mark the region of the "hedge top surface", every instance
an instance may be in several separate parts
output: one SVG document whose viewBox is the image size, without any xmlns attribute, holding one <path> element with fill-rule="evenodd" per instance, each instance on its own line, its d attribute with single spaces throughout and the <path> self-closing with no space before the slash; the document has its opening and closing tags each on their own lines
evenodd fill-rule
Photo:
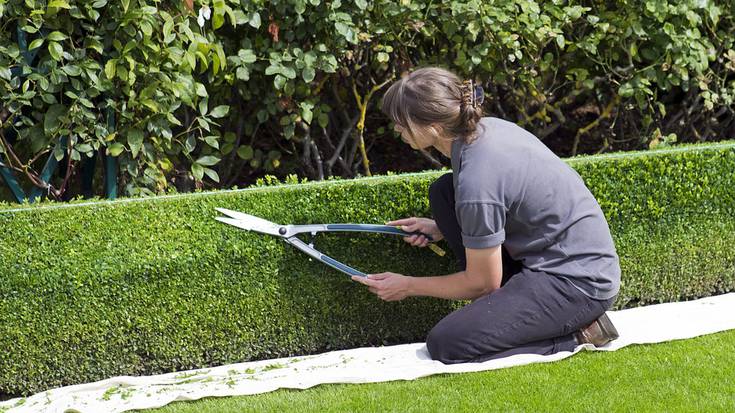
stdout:
<svg viewBox="0 0 735 413">
<path fill-rule="evenodd" d="M 51 201 L 34 204 L 27 204 L 17 205 L 0 203 L 0 214 L 66 208 L 83 207 L 101 205 L 113 205 L 134 202 L 145 202 L 186 198 L 190 198 L 240 192 L 261 192 L 287 188 L 317 186 L 346 185 L 379 182 L 385 180 L 403 179 L 409 177 L 428 177 L 445 173 L 451 171 L 448 169 L 389 175 L 383 175 L 353 179 L 334 179 L 322 181 L 313 181 L 295 184 L 281 184 L 269 186 L 256 186 L 245 188 L 166 195 L 153 197 L 125 198 L 114 200 L 97 200 L 93 201 L 81 200 L 60 203 Z M 731 148 L 735 149 L 735 139 L 711 144 L 684 144 L 673 147 L 652 150 L 640 151 L 617 152 L 608 154 L 592 155 L 581 155 L 571 158 L 566 158 L 563 160 L 572 166 L 576 164 L 605 161 L 609 160 L 659 156 L 692 151 L 696 152 L 714 150 L 719 150 Z"/>
</svg>

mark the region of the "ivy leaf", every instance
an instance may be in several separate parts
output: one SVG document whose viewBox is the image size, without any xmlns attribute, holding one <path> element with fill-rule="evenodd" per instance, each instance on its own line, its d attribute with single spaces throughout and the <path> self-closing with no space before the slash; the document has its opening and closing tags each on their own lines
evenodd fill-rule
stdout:
<svg viewBox="0 0 735 413">
<path fill-rule="evenodd" d="M 289 79 L 295 79 L 296 77 L 296 71 L 291 67 L 287 66 L 283 66 L 281 72 L 283 75 Z"/>
<path fill-rule="evenodd" d="M 240 80 L 244 81 L 248 81 L 249 79 L 249 70 L 245 67 L 238 67 L 236 71 L 236 77 Z"/>
<path fill-rule="evenodd" d="M 308 83 L 313 81 L 315 77 L 315 72 L 314 68 L 310 67 L 305 67 L 302 71 L 302 77 L 305 82 Z"/>
<path fill-rule="evenodd" d="M 287 79 L 283 76 L 279 74 L 275 76 L 274 81 L 274 85 L 276 89 L 281 90 L 282 90 L 285 85 L 287 81 Z"/>
<path fill-rule="evenodd" d="M 313 118 L 313 114 L 312 110 L 314 106 L 312 103 L 307 102 L 303 102 L 300 104 L 301 110 L 301 116 L 304 121 L 308 124 L 311 124 Z"/>
<path fill-rule="evenodd" d="M 254 50 L 248 49 L 241 49 L 238 53 L 238 57 L 240 58 L 243 63 L 249 64 L 254 63 L 257 59 L 257 57 L 253 51 Z"/>
<path fill-rule="evenodd" d="M 261 18 L 258 12 L 253 12 L 248 23 L 252 27 L 258 29 L 261 25 Z"/>
<path fill-rule="evenodd" d="M 266 68 L 265 73 L 265 74 L 269 76 L 277 73 L 281 73 L 283 67 L 278 64 L 272 64 Z"/>
</svg>

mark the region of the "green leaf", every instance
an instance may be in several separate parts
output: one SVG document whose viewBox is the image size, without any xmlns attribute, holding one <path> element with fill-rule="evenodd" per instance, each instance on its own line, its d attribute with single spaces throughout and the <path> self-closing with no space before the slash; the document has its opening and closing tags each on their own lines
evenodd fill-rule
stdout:
<svg viewBox="0 0 735 413">
<path fill-rule="evenodd" d="M 105 74 L 109 80 L 114 78 L 116 71 L 117 59 L 109 59 L 105 65 Z"/>
<path fill-rule="evenodd" d="M 203 168 L 205 174 L 211 179 L 216 182 L 220 182 L 219 177 L 216 171 L 212 169 L 208 168 Z"/>
<path fill-rule="evenodd" d="M 215 156 L 207 155 L 209 156 L 205 156 L 198 158 L 195 162 L 201 165 L 207 166 L 211 166 L 217 164 L 220 160 L 221 159 Z"/>
<path fill-rule="evenodd" d="M 55 41 L 61 41 L 65 40 L 69 37 L 68 36 L 58 31 L 53 31 L 55 32 L 52 32 L 47 36 L 48 40 Z"/>
<path fill-rule="evenodd" d="M 110 156 L 116 157 L 120 155 L 124 150 L 125 149 L 123 145 L 119 143 L 116 142 L 114 143 L 108 147 L 107 152 Z"/>
<path fill-rule="evenodd" d="M 318 122 L 320 126 L 325 128 L 329 125 L 328 124 L 329 119 L 327 114 L 325 113 L 320 113 L 318 117 Z"/>
<path fill-rule="evenodd" d="M 302 72 L 302 77 L 304 81 L 308 83 L 314 80 L 315 76 L 315 70 L 311 67 L 305 67 Z"/>
<path fill-rule="evenodd" d="M 152 28 L 151 24 L 147 21 L 144 21 L 140 22 L 140 28 L 143 33 L 146 37 L 150 37 L 152 33 Z"/>
<path fill-rule="evenodd" d="M 0 78 L 7 80 L 5 81 L 10 81 L 12 77 L 12 73 L 9 67 L 5 66 L 0 66 Z"/>
<path fill-rule="evenodd" d="M 164 43 L 168 44 L 169 43 L 175 39 L 172 35 L 174 24 L 173 20 L 169 17 L 165 20 L 163 27 Z"/>
<path fill-rule="evenodd" d="M 622 97 L 629 97 L 633 95 L 635 91 L 634 87 L 629 83 L 631 82 L 626 82 L 619 87 L 618 94 Z"/>
<path fill-rule="evenodd" d="M 242 145 L 238 148 L 237 153 L 237 155 L 242 159 L 247 161 L 253 158 L 254 152 L 252 147 L 248 145 Z"/>
<path fill-rule="evenodd" d="M 208 98 L 206 97 L 202 99 L 201 99 L 198 105 L 199 110 L 201 115 L 206 115 L 208 111 Z"/>
<path fill-rule="evenodd" d="M 47 7 L 50 8 L 58 8 L 69 9 L 71 8 L 69 4 L 66 0 L 52 0 L 48 3 Z"/>
<path fill-rule="evenodd" d="M 308 124 L 311 124 L 311 122 L 313 118 L 313 114 L 312 110 L 314 106 L 312 103 L 307 102 L 303 102 L 300 104 L 301 110 L 301 116 L 304 121 Z"/>
<path fill-rule="evenodd" d="M 248 81 L 249 79 L 249 71 L 246 67 L 242 67 L 242 66 L 237 68 L 236 73 L 236 77 L 240 80 L 244 81 Z"/>
<path fill-rule="evenodd" d="M 67 75 L 72 76 L 79 76 L 82 72 L 80 68 L 78 66 L 74 65 L 66 65 L 62 67 L 62 69 Z"/>
<path fill-rule="evenodd" d="M 274 81 L 274 85 L 277 90 L 282 90 L 285 85 L 287 81 L 287 79 L 283 76 L 279 74 L 275 76 Z"/>
<path fill-rule="evenodd" d="M 277 73 L 281 73 L 283 67 L 279 64 L 271 64 L 271 65 L 267 67 L 264 74 L 269 76 Z"/>
<path fill-rule="evenodd" d="M 44 131 L 47 135 L 51 135 L 59 126 L 59 118 L 67 114 L 67 107 L 63 105 L 59 104 L 55 104 L 50 106 L 44 116 Z"/>
<path fill-rule="evenodd" d="M 214 30 L 216 30 L 223 26 L 224 22 L 224 15 L 217 13 L 215 13 L 212 17 L 212 26 Z"/>
<path fill-rule="evenodd" d="M 289 79 L 295 79 L 297 75 L 295 69 L 289 66 L 283 66 L 282 69 L 281 73 L 286 77 Z"/>
<path fill-rule="evenodd" d="M 565 43 L 565 39 L 563 35 L 557 35 L 555 38 L 557 44 L 560 49 L 564 49 Z"/>
<path fill-rule="evenodd" d="M 62 60 L 63 50 L 62 46 L 59 43 L 55 42 L 49 42 L 48 49 L 49 52 L 52 58 L 57 61 L 61 61 Z"/>
<path fill-rule="evenodd" d="M 122 0 L 123 8 L 123 10 L 126 14 L 127 13 L 129 6 L 130 0 Z"/>
<path fill-rule="evenodd" d="M 253 12 L 248 23 L 252 27 L 258 29 L 261 25 L 261 18 L 258 12 Z"/>
<path fill-rule="evenodd" d="M 84 153 L 91 152 L 93 149 L 91 145 L 89 144 L 83 143 L 85 144 L 79 144 L 75 146 L 75 149 L 79 152 Z"/>
<path fill-rule="evenodd" d="M 31 43 L 28 48 L 28 50 L 33 50 L 39 47 L 44 43 L 44 39 L 42 38 L 38 38 L 31 42 Z"/>
<path fill-rule="evenodd" d="M 248 49 L 241 49 L 238 53 L 238 57 L 240 58 L 243 63 L 249 64 L 254 63 L 257 59 L 257 57 L 253 51 L 254 50 Z"/>
<path fill-rule="evenodd" d="M 80 98 L 79 101 L 86 107 L 91 109 L 95 108 L 95 105 L 89 100 L 85 98 Z"/>
<path fill-rule="evenodd" d="M 144 134 L 142 130 L 135 128 L 128 130 L 127 139 L 128 145 L 132 153 L 132 157 L 136 158 L 143 144 Z"/>
<path fill-rule="evenodd" d="M 219 143 L 218 141 L 219 137 L 214 135 L 212 135 L 204 138 L 206 143 L 210 146 L 216 149 L 219 149 Z"/>
<path fill-rule="evenodd" d="M 195 87 L 196 89 L 196 94 L 201 97 L 207 97 L 208 95 L 207 91 L 204 85 L 200 83 L 197 82 Z"/>
<path fill-rule="evenodd" d="M 192 173 L 196 180 L 200 181 L 203 179 L 204 171 L 204 167 L 201 165 L 197 163 L 193 163 L 191 169 Z"/>
<path fill-rule="evenodd" d="M 364 10 L 367 8 L 368 4 L 369 3 L 365 0 L 355 0 L 355 4 L 362 10 Z"/>
<path fill-rule="evenodd" d="M 221 105 L 216 107 L 211 111 L 210 116 L 214 118 L 221 118 L 225 116 L 226 116 L 229 111 L 229 106 L 225 105 Z"/>
</svg>

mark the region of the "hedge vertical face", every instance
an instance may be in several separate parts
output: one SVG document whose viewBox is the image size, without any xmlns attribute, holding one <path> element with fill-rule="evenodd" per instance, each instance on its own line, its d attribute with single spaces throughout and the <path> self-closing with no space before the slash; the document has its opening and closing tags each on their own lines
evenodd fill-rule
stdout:
<svg viewBox="0 0 735 413">
<path fill-rule="evenodd" d="M 434 323 L 461 303 L 415 297 L 396 303 L 383 303 L 339 273 L 313 261 L 274 237 L 240 231 L 215 222 L 215 206 L 244 211 L 278 223 L 382 223 L 398 217 L 429 215 L 427 188 L 440 173 L 419 174 L 258 189 L 83 205 L 44 206 L 0 211 L 0 325 L 0 392 L 25 393 L 122 374 L 142 374 L 356 346 L 423 340 Z M 609 218 L 623 270 L 623 284 L 617 307 L 700 296 L 735 289 L 735 212 L 735 177 L 735 145 L 717 145 L 690 151 L 657 152 L 645 155 L 607 156 L 569 161 L 585 180 Z M 440 258 L 426 249 L 410 248 L 397 237 L 365 234 L 336 234 L 315 239 L 319 250 L 367 272 L 393 271 L 411 275 L 439 275 L 453 272 L 451 257 Z"/>
</svg>

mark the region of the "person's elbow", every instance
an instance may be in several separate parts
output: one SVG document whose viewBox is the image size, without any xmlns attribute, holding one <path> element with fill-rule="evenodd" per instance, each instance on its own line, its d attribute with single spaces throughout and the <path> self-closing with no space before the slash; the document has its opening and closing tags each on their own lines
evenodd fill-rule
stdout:
<svg viewBox="0 0 735 413">
<path fill-rule="evenodd" d="M 471 299 L 475 299 L 487 295 L 500 288 L 500 277 L 496 277 L 490 274 L 474 274 L 466 271 L 467 282 L 466 284 L 469 294 L 471 295 Z"/>
</svg>

